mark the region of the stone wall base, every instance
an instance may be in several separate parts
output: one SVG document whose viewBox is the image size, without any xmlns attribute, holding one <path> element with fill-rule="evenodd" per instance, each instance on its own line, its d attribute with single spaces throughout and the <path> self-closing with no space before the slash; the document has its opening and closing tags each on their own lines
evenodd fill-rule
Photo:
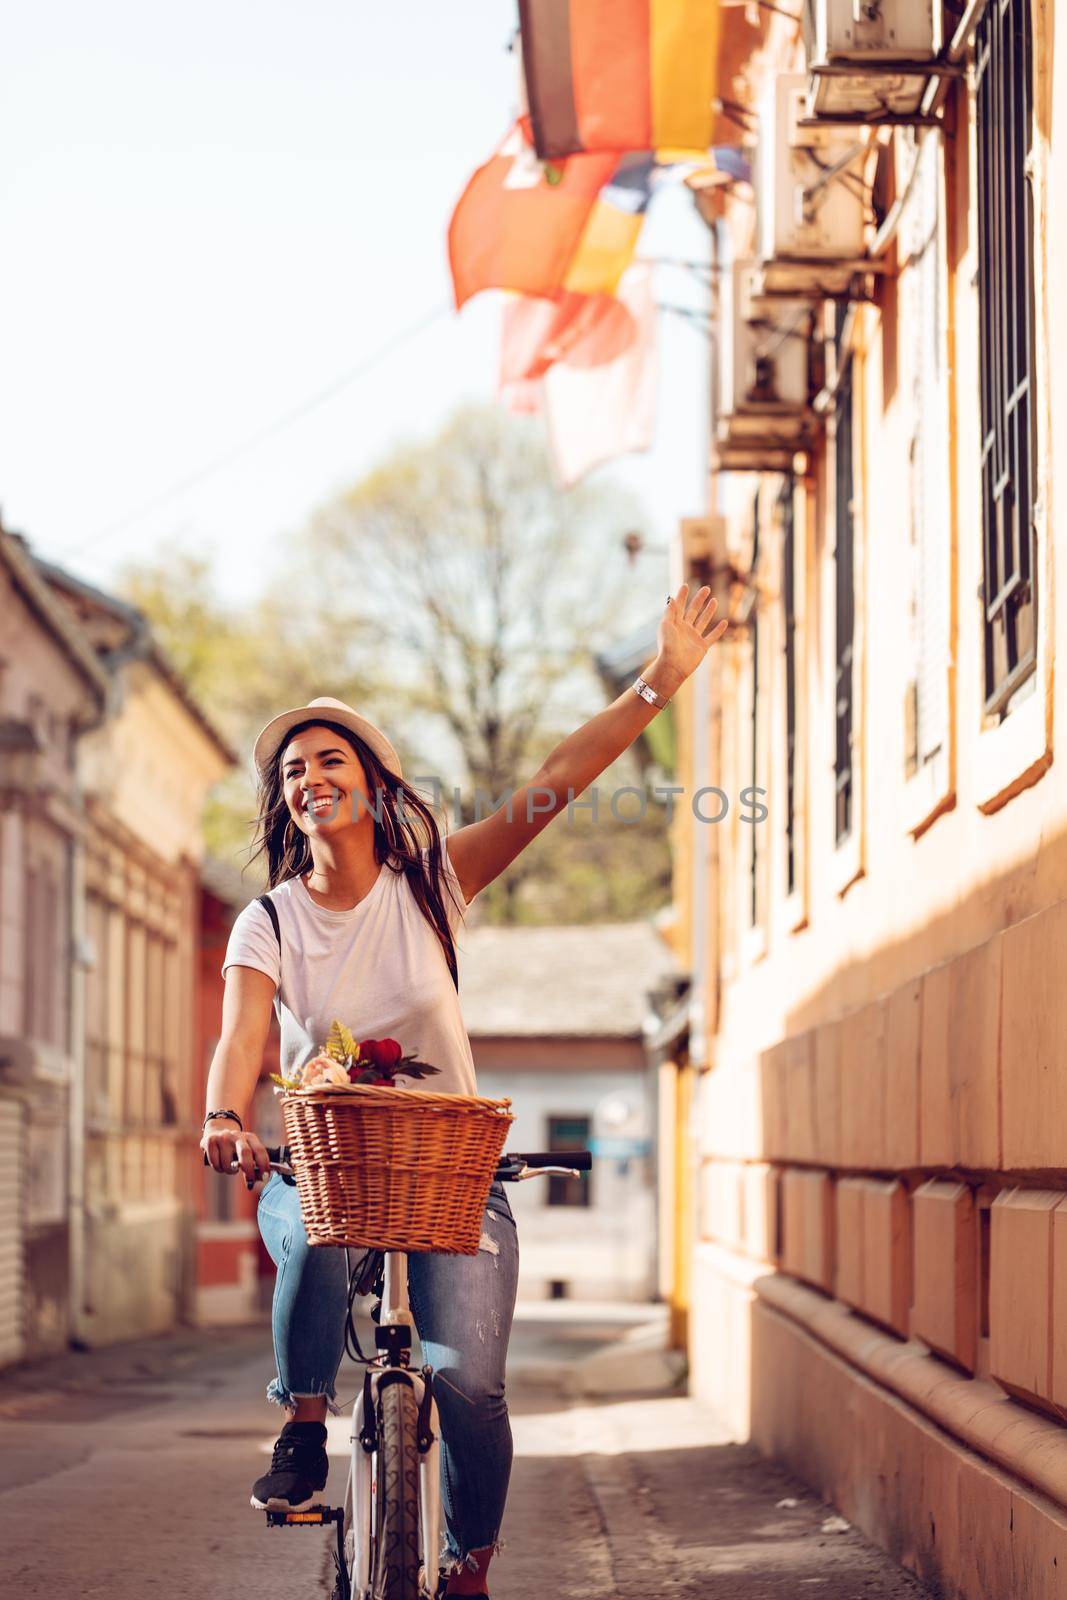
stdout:
<svg viewBox="0 0 1067 1600">
<path fill-rule="evenodd" d="M 739 1438 L 748 1438 L 834 1504 L 844 1516 L 946 1600 L 1061 1600 L 1067 1593 L 1067 1516 L 1064 1507 L 969 1448 L 831 1350 L 797 1322 L 762 1300 L 756 1287 L 758 1268 L 750 1276 L 720 1273 L 706 1259 L 698 1263 L 692 1323 L 693 1392 L 722 1415 Z"/>
</svg>

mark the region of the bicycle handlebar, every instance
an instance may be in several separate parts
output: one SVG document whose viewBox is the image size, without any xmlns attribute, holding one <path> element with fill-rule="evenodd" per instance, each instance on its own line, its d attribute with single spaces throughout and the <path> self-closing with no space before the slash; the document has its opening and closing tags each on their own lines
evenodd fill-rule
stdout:
<svg viewBox="0 0 1067 1600">
<path fill-rule="evenodd" d="M 527 1168 L 536 1169 L 564 1164 L 569 1168 L 581 1171 L 590 1171 L 592 1166 L 592 1153 L 588 1151 L 557 1151 L 553 1152 L 514 1153 L 505 1152 L 502 1163 L 522 1162 Z"/>
<path fill-rule="evenodd" d="M 517 1181 L 537 1175 L 577 1175 L 592 1169 L 592 1151 L 581 1151 L 520 1153 L 505 1151 L 493 1177 L 499 1181 Z M 291 1173 L 288 1146 L 266 1147 L 272 1168 Z M 231 1168 L 231 1176 L 242 1170 L 236 1165 Z M 203 1158 L 204 1166 L 211 1166 L 205 1151 Z"/>
</svg>

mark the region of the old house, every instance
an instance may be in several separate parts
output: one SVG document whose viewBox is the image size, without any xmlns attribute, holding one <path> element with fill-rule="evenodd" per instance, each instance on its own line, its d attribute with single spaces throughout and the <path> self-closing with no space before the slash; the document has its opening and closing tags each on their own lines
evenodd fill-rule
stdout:
<svg viewBox="0 0 1067 1600">
<path fill-rule="evenodd" d="M 79 1088 L 82 1076 L 87 952 L 81 911 L 88 827 L 77 777 L 80 741 L 106 716 L 110 681 L 93 648 L 40 573 L 22 542 L 0 528 L 0 1364 L 64 1346 L 71 1322 L 71 1246 L 78 1224 L 75 1209 Z"/>
<path fill-rule="evenodd" d="M 551 1177 L 516 1186 L 508 1195 L 521 1230 L 520 1296 L 648 1300 L 657 1293 L 656 1143 L 658 1079 L 645 1048 L 645 1025 L 652 1011 L 647 993 L 675 973 L 676 962 L 651 922 L 563 926 L 469 926 L 460 940 L 461 999 L 482 1095 L 510 1098 L 516 1120 L 508 1136 L 509 1149 L 592 1149 L 594 1170 L 581 1178 Z"/>
</svg>

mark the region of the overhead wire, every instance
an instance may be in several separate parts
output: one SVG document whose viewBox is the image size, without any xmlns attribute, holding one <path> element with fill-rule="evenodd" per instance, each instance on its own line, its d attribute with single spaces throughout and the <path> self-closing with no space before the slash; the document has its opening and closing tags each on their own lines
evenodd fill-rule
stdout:
<svg viewBox="0 0 1067 1600">
<path fill-rule="evenodd" d="M 315 410 L 367 374 L 449 312 L 452 307 L 443 303 L 424 313 L 387 340 L 363 360 L 318 391 L 242 440 L 184 476 L 136 507 L 97 529 L 84 539 L 63 548 L 60 554 L 65 557 L 80 555 L 116 533 L 123 531 L 154 511 L 159 510 L 231 465 L 240 458 Z"/>
</svg>

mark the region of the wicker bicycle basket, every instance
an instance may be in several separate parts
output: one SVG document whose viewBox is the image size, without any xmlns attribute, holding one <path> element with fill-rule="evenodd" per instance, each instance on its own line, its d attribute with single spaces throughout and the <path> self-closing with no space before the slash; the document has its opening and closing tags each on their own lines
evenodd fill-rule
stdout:
<svg viewBox="0 0 1067 1600">
<path fill-rule="evenodd" d="M 298 1194 L 309 1244 L 321 1246 L 358 1246 L 409 1252 L 429 1251 L 473 1255 L 478 1251 L 486 1200 L 511 1122 L 510 1100 L 356 1084 L 346 1090 L 322 1086 L 287 1093 L 281 1101 L 287 1140 L 292 1156 Z"/>
</svg>

